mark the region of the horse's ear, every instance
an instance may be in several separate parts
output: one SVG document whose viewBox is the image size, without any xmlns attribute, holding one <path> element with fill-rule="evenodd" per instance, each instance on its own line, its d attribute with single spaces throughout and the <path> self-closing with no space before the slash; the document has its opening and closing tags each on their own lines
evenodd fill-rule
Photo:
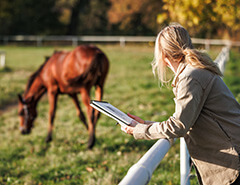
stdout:
<svg viewBox="0 0 240 185">
<path fill-rule="evenodd" d="M 50 58 L 50 56 L 45 56 L 45 62 L 47 62 Z"/>
<path fill-rule="evenodd" d="M 18 98 L 21 103 L 24 103 L 22 96 L 19 94 L 18 93 Z"/>
</svg>

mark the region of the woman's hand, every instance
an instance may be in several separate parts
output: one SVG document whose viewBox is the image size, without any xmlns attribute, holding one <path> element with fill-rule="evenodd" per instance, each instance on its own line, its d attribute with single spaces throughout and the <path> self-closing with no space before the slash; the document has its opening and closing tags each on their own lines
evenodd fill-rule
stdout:
<svg viewBox="0 0 240 185">
<path fill-rule="evenodd" d="M 133 135 L 133 133 L 134 127 L 128 126 L 121 126 L 121 130 L 126 133 L 132 135 Z"/>
<path fill-rule="evenodd" d="M 135 120 L 139 123 L 140 123 L 144 124 L 145 122 L 145 121 L 137 116 L 133 115 L 129 113 L 127 113 L 128 116 Z"/>
<path fill-rule="evenodd" d="M 144 120 L 134 115 L 132 115 L 128 113 L 127 115 L 133 119 L 129 126 L 125 125 L 127 126 L 121 126 L 121 130 L 128 134 L 132 135 L 133 133 L 134 128 L 137 124 L 141 123 L 144 124 L 145 122 Z"/>
</svg>

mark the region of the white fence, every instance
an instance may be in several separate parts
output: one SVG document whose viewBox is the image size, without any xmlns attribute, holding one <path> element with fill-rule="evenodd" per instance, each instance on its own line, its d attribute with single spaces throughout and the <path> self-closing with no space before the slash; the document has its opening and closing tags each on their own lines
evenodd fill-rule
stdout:
<svg viewBox="0 0 240 185">
<path fill-rule="evenodd" d="M 222 49 L 222 50 L 215 60 L 214 62 L 217 63 L 221 72 L 224 73 L 225 69 L 225 65 L 226 63 L 229 59 L 229 52 L 230 48 L 229 47 L 225 47 L 223 48 Z"/>
<path fill-rule="evenodd" d="M 181 137 L 180 140 L 180 182 L 181 180 L 180 184 L 183 185 L 190 185 L 190 174 L 191 170 L 190 165 L 190 157 L 187 147 L 186 143 L 183 137 Z"/>
<path fill-rule="evenodd" d="M 7 45 L 13 43 L 29 43 L 34 44 L 39 47 L 45 44 L 45 45 L 49 45 L 50 43 L 59 44 L 59 42 L 63 42 L 66 44 L 70 44 L 74 47 L 81 43 L 91 42 L 96 43 L 120 43 L 121 46 L 125 46 L 125 44 L 130 42 L 139 43 L 148 43 L 155 42 L 155 36 L 67 36 L 63 35 L 55 36 L 43 36 L 27 35 L 5 36 L 1 36 L 0 34 L 0 44 Z M 227 46 L 229 48 L 233 46 L 238 47 L 240 47 L 240 41 L 221 40 L 217 39 L 208 39 L 192 38 L 193 45 L 194 44 L 204 45 L 206 50 L 209 50 L 211 45 Z M 5 54 L 3 50 L 1 53 L 0 51 L 0 67 L 4 67 L 5 65 Z"/>
<path fill-rule="evenodd" d="M 155 41 L 155 37 L 151 36 L 29 36 L 19 35 L 15 36 L 4 36 L 0 37 L 0 41 L 2 41 L 4 45 L 13 42 L 35 42 L 37 46 L 41 46 L 45 42 L 62 42 L 60 41 L 66 42 L 70 42 L 72 46 L 77 46 L 79 42 L 96 42 L 113 43 L 117 43 L 119 42 L 121 46 L 124 46 L 126 42 L 153 42 Z"/>
<path fill-rule="evenodd" d="M 127 174 L 119 184 L 120 185 L 145 185 L 150 181 L 153 171 L 155 170 L 170 148 L 171 146 L 169 141 L 165 139 L 159 139 L 147 152 L 139 161 L 130 168 Z M 190 157 L 185 143 L 184 138 L 180 138 L 180 170 L 181 180 L 180 184 L 183 185 L 190 185 L 190 170 L 191 172 L 190 163 Z M 214 62 L 218 64 L 220 69 L 222 73 L 224 73 L 225 65 L 229 58 L 229 50 L 230 50 L 229 46 L 225 47 L 224 47 Z"/>
<path fill-rule="evenodd" d="M 144 185 L 148 183 L 150 181 L 152 174 L 157 167 L 168 151 L 170 149 L 171 145 L 169 141 L 165 139 L 161 139 L 156 142 L 140 160 L 134 165 L 130 168 L 127 174 L 124 178 L 119 184 L 120 185 Z"/>
<path fill-rule="evenodd" d="M 120 43 L 121 46 L 123 46 L 128 42 L 154 42 L 156 37 L 154 36 L 65 36 L 61 35 L 57 36 L 44 36 L 19 35 L 15 36 L 0 36 L 0 42 L 7 45 L 8 44 L 12 42 L 27 42 L 36 43 L 36 46 L 41 46 L 46 42 L 67 42 L 71 43 L 72 46 L 77 46 L 79 43 L 84 42 L 94 42 L 115 43 Z M 235 46 L 239 47 L 240 45 L 240 41 L 221 40 L 217 39 L 208 39 L 192 38 L 192 42 L 195 44 L 199 44 L 204 45 L 206 50 L 209 50 L 211 44 L 212 45 L 220 45 L 231 46 Z"/>
<path fill-rule="evenodd" d="M 0 51 L 0 68 L 6 67 L 5 66 L 5 52 L 4 51 Z"/>
</svg>

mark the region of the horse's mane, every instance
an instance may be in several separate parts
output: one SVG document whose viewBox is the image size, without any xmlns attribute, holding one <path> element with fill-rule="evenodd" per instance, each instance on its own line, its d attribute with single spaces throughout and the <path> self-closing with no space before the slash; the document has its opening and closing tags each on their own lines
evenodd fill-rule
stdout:
<svg viewBox="0 0 240 185">
<path fill-rule="evenodd" d="M 45 65 L 48 61 L 50 57 L 46 56 L 48 57 L 45 57 L 45 61 L 44 62 L 39 68 L 39 69 L 30 76 L 27 86 L 25 94 L 26 93 L 29 91 L 29 90 L 36 77 L 37 77 Z"/>
</svg>

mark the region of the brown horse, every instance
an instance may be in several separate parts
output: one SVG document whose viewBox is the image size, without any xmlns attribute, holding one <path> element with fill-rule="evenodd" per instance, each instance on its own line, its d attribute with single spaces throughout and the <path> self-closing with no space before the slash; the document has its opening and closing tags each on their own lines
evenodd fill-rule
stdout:
<svg viewBox="0 0 240 185">
<path fill-rule="evenodd" d="M 96 123 L 99 117 L 99 112 L 90 107 L 90 91 L 93 86 L 95 86 L 95 100 L 102 100 L 104 83 L 109 69 L 109 62 L 106 56 L 99 48 L 92 46 L 82 45 L 70 52 L 57 51 L 51 57 L 47 58 L 44 64 L 30 77 L 23 97 L 19 94 L 19 106 L 20 128 L 22 134 L 26 134 L 30 133 L 33 126 L 33 122 L 37 116 L 37 112 L 36 108 L 37 104 L 44 93 L 47 92 L 49 104 L 49 119 L 48 134 L 46 139 L 46 143 L 52 140 L 53 125 L 57 102 L 57 98 L 59 94 L 68 94 L 72 99 L 77 109 L 77 114 L 88 130 L 89 133 L 88 148 L 92 148 L 95 142 L 95 129 Z M 84 115 L 81 109 L 77 95 L 80 92 L 82 101 L 87 109 L 87 122 Z"/>
</svg>

